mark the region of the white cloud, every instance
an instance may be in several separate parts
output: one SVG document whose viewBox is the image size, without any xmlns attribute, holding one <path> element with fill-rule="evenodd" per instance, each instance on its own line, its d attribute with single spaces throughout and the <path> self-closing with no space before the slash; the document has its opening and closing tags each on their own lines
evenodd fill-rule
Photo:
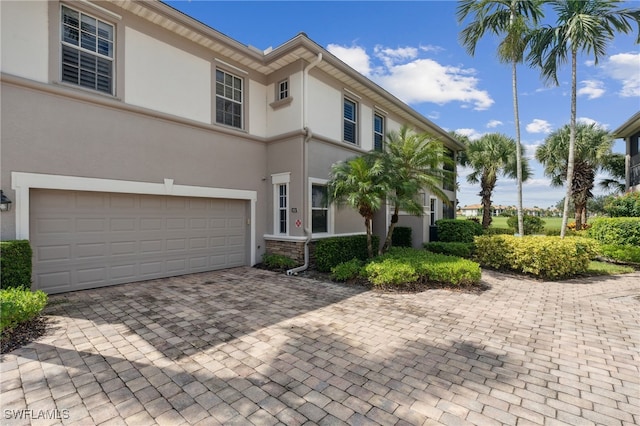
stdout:
<svg viewBox="0 0 640 426">
<path fill-rule="evenodd" d="M 440 112 L 438 111 L 431 111 L 427 116 L 428 118 L 432 120 L 436 120 L 440 118 Z"/>
<path fill-rule="evenodd" d="M 608 129 L 609 125 L 607 124 L 601 123 L 593 119 L 586 117 L 579 117 L 575 120 L 579 123 L 581 123 L 589 125 L 593 124 L 604 129 Z"/>
<path fill-rule="evenodd" d="M 434 52 L 438 53 L 445 50 L 444 48 L 439 46 L 433 45 L 420 45 L 420 50 L 426 52 Z"/>
<path fill-rule="evenodd" d="M 598 98 L 602 96 L 605 92 L 604 87 L 604 82 L 597 80 L 584 80 L 579 83 L 583 86 L 576 91 L 578 96 L 586 95 L 590 100 Z"/>
<path fill-rule="evenodd" d="M 483 136 L 484 134 L 485 133 L 481 133 L 474 129 L 468 128 L 461 128 L 454 131 L 457 133 L 466 136 L 471 140 L 476 140 Z"/>
<path fill-rule="evenodd" d="M 552 129 L 550 123 L 545 120 L 539 119 L 534 119 L 532 122 L 526 125 L 526 131 L 530 133 L 550 133 Z"/>
<path fill-rule="evenodd" d="M 495 128 L 504 124 L 504 123 L 498 120 L 491 120 L 487 123 L 486 127 L 489 128 Z"/>
<path fill-rule="evenodd" d="M 619 93 L 623 97 L 629 97 L 640 96 L 640 52 L 636 53 L 622 53 L 611 56 L 603 66 L 604 72 L 610 77 L 622 83 L 622 87 Z"/>
<path fill-rule="evenodd" d="M 326 47 L 328 51 L 346 63 L 360 73 L 368 77 L 371 75 L 371 65 L 369 56 L 364 48 L 357 46 L 348 47 L 334 44 L 330 44 Z"/>
<path fill-rule="evenodd" d="M 484 110 L 489 108 L 494 102 L 489 93 L 478 88 L 480 81 L 476 76 L 476 70 L 459 66 L 444 65 L 432 59 L 420 58 L 420 52 L 434 50 L 432 46 L 416 48 L 412 47 L 391 48 L 376 46 L 374 50 L 374 58 L 380 62 L 380 66 L 373 66 L 372 59 L 363 47 L 357 46 L 350 47 L 330 44 L 327 48 L 330 52 L 405 102 L 415 104 L 426 102 L 431 102 L 442 105 L 454 101 L 462 103 L 462 107 L 472 107 L 477 110 Z"/>
</svg>

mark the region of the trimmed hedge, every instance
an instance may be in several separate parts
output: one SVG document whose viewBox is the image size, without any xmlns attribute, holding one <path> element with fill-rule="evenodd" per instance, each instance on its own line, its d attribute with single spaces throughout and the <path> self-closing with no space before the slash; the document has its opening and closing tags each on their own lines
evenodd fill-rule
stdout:
<svg viewBox="0 0 640 426">
<path fill-rule="evenodd" d="M 287 256 L 279 254 L 273 254 L 265 253 L 262 258 L 263 265 L 269 270 L 282 271 L 290 269 L 296 266 L 296 262 L 291 258 Z"/>
<path fill-rule="evenodd" d="M 591 227 L 588 231 L 588 235 L 603 244 L 610 245 L 617 245 L 640 246 L 640 217 L 616 217 L 614 218 L 596 218 L 591 221 Z"/>
<path fill-rule="evenodd" d="M 42 310 L 46 305 L 48 298 L 46 294 L 40 290 L 33 292 L 26 289 L 13 287 L 9 288 L 0 289 L 0 332 L 4 333 L 21 323 L 32 319 L 39 315 Z"/>
<path fill-rule="evenodd" d="M 610 259 L 617 262 L 635 264 L 640 265 L 640 247 L 636 246 L 607 245 L 606 245 L 602 245 L 600 248 L 600 254 L 605 258 Z"/>
<path fill-rule="evenodd" d="M 483 234 L 483 230 L 482 225 L 475 221 L 471 220 L 445 219 L 441 219 L 436 221 L 438 241 L 443 242 L 453 242 L 472 243 L 475 237 Z"/>
<path fill-rule="evenodd" d="M 507 269 L 528 274 L 547 279 L 559 279 L 571 277 L 586 272 L 592 259 L 597 255 L 598 243 L 592 239 L 579 237 L 562 239 L 558 237 L 531 236 L 519 237 L 500 235 L 494 236 L 480 236 L 475 238 L 476 250 L 475 259 L 483 266 L 498 269 Z"/>
<path fill-rule="evenodd" d="M 368 258 L 367 241 L 366 235 L 355 235 L 357 236 L 335 237 L 317 240 L 315 244 L 315 251 L 316 269 L 321 272 L 330 272 L 331 268 L 355 258 L 365 262 Z M 378 251 L 380 238 L 377 236 L 372 236 L 372 241 L 374 252 Z"/>
<path fill-rule="evenodd" d="M 361 260 L 355 258 L 349 261 L 341 263 L 332 268 L 331 269 L 331 279 L 335 281 L 347 281 L 358 277 L 363 264 Z"/>
<path fill-rule="evenodd" d="M 392 236 L 392 246 L 397 247 L 412 247 L 412 228 L 408 227 L 395 227 Z"/>
<path fill-rule="evenodd" d="M 510 228 L 489 227 L 484 230 L 484 235 L 512 235 L 514 234 L 514 230 Z"/>
<path fill-rule="evenodd" d="M 423 244 L 425 249 L 430 252 L 456 256 L 464 258 L 470 258 L 473 253 L 475 247 L 473 243 L 444 242 L 431 242 Z"/>
<path fill-rule="evenodd" d="M 32 265 L 32 250 L 28 240 L 15 240 L 11 241 L 4 241 L 0 242 L 0 288 L 21 288 L 30 289 L 31 285 Z"/>
<path fill-rule="evenodd" d="M 615 198 L 605 206 L 605 210 L 608 215 L 612 217 L 640 217 L 640 192 L 631 192 Z"/>
<path fill-rule="evenodd" d="M 538 217 L 529 215 L 523 215 L 523 230 L 525 235 L 529 235 L 538 234 L 542 232 L 544 228 L 545 221 Z M 517 216 L 512 216 L 507 221 L 507 225 L 513 230 L 513 234 L 518 232 L 518 220 Z"/>
<path fill-rule="evenodd" d="M 407 248 L 392 248 L 389 252 L 374 259 L 364 266 L 360 272 L 361 276 L 376 286 L 396 286 L 405 284 L 435 282 L 457 286 L 463 286 L 477 284 L 481 278 L 481 271 L 478 264 L 466 259 Z"/>
</svg>

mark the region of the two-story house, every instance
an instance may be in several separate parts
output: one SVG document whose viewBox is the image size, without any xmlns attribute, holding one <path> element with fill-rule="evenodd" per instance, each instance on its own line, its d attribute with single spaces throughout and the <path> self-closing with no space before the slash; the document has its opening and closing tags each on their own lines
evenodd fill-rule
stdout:
<svg viewBox="0 0 640 426">
<path fill-rule="evenodd" d="M 363 233 L 362 219 L 355 211 L 324 204 L 325 187 L 332 163 L 381 147 L 385 133 L 406 124 L 440 138 L 453 154 L 464 147 L 429 120 L 325 50 L 302 33 L 274 49 L 263 51 L 247 46 L 158 1 L 1 1 L 1 89 L 1 189 L 12 202 L 12 209 L 1 213 L 2 240 L 29 239 L 34 251 L 33 287 L 54 293 L 244 265 L 254 265 L 267 250 L 286 252 L 304 263 L 304 243 L 329 236 Z M 428 238 L 429 223 L 454 211 L 426 192 L 424 218 L 403 217 L 399 223 L 412 226 L 416 246 Z M 375 232 L 384 236 L 389 220 L 389 207 L 375 219 Z M 455 188 L 447 187 L 447 195 L 455 201 Z"/>
<path fill-rule="evenodd" d="M 613 132 L 615 138 L 622 138 L 625 142 L 626 146 L 625 161 L 625 186 L 627 191 L 640 191 L 640 110 Z"/>
</svg>

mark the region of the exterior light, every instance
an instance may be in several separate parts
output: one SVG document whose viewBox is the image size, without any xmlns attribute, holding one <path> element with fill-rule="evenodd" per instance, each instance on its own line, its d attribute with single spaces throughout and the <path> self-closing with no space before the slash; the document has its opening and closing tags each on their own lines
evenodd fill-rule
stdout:
<svg viewBox="0 0 640 426">
<path fill-rule="evenodd" d="M 5 196 L 2 190 L 0 190 L 0 211 L 4 212 L 6 211 L 10 211 L 12 202 L 9 198 Z"/>
</svg>

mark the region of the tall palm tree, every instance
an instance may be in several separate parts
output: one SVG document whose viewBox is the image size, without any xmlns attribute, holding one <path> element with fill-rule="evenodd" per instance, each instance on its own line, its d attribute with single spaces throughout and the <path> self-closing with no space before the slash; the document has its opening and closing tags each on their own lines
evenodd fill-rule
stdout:
<svg viewBox="0 0 640 426">
<path fill-rule="evenodd" d="M 577 70 L 578 53 L 582 52 L 593 56 L 596 64 L 606 53 L 607 44 L 613 39 L 616 32 L 627 33 L 632 32 L 632 22 L 636 22 L 640 28 L 640 9 L 618 9 L 619 0 L 549 0 L 557 15 L 556 25 L 539 28 L 533 33 L 531 48 L 528 58 L 532 64 L 540 67 L 543 79 L 547 82 L 558 84 L 557 72 L 560 65 L 571 60 L 571 106 L 570 133 L 566 174 L 567 189 L 563 214 L 561 237 L 565 236 L 571 194 L 575 160 Z M 640 31 L 637 40 L 640 42 Z"/>
<path fill-rule="evenodd" d="M 593 196 L 592 190 L 594 186 L 595 177 L 597 172 L 604 169 L 611 160 L 611 151 L 614 140 L 611 134 L 604 129 L 593 124 L 578 123 L 575 130 L 574 161 L 574 170 L 571 183 L 567 185 L 571 190 L 569 197 L 574 201 L 576 229 L 581 229 L 587 218 L 587 203 Z M 567 180 L 568 156 L 571 134 L 571 129 L 568 124 L 549 135 L 537 150 L 535 155 L 537 160 L 544 165 L 544 174 L 550 178 L 553 186 L 562 186 Z"/>
<path fill-rule="evenodd" d="M 504 36 L 498 47 L 498 57 L 501 63 L 510 63 L 512 70 L 512 83 L 514 114 L 517 146 L 521 148 L 521 140 L 517 83 L 517 65 L 523 62 L 524 54 L 529 43 L 530 25 L 537 25 L 539 20 L 543 17 L 542 0 L 463 0 L 458 3 L 457 16 L 459 22 L 464 21 L 469 15 L 473 15 L 473 21 L 463 29 L 460 35 L 461 42 L 469 54 L 474 55 L 478 41 L 486 32 Z M 520 235 L 524 235 L 523 211 L 522 202 L 522 165 L 521 149 L 516 149 L 517 175 L 517 203 L 518 231 Z"/>
<path fill-rule="evenodd" d="M 482 226 L 486 229 L 490 226 L 492 220 L 491 215 L 491 198 L 496 185 L 498 176 L 502 175 L 511 178 L 516 178 L 517 174 L 516 153 L 518 147 L 515 140 L 504 135 L 496 133 L 483 135 L 480 139 L 468 143 L 466 151 L 461 152 L 460 165 L 469 167 L 473 170 L 467 177 L 468 183 L 480 183 L 481 187 L 480 193 L 483 210 Z M 531 173 L 527 159 L 523 158 L 521 165 L 521 174 L 523 181 L 527 180 Z"/>
<path fill-rule="evenodd" d="M 626 183 L 625 158 L 624 154 L 614 153 L 604 159 L 602 166 L 602 170 L 608 173 L 609 177 L 604 178 L 598 183 L 601 189 L 612 194 L 623 194 L 626 189 Z"/>
<path fill-rule="evenodd" d="M 335 163 L 331 169 L 331 178 L 327 185 L 329 202 L 343 203 L 357 210 L 361 216 L 365 219 L 364 224 L 366 229 L 368 254 L 371 259 L 374 255 L 372 244 L 372 232 L 371 225 L 375 212 L 380 209 L 388 189 L 385 177 L 385 171 L 383 162 L 372 155 L 366 155 Z"/>
<path fill-rule="evenodd" d="M 424 214 L 423 200 L 419 197 L 425 189 L 446 203 L 451 202 L 442 190 L 443 179 L 453 178 L 452 174 L 443 169 L 443 165 L 453 161 L 445 155 L 445 149 L 442 143 L 427 133 L 416 134 L 405 124 L 398 132 L 391 132 L 387 134 L 383 152 L 375 154 L 385 165 L 385 173 L 390 190 L 386 199 L 394 210 L 385 241 L 380 250 L 380 254 L 384 253 L 391 245 L 393 231 L 398 221 L 399 210 L 403 210 L 415 215 L 420 215 Z"/>
</svg>

